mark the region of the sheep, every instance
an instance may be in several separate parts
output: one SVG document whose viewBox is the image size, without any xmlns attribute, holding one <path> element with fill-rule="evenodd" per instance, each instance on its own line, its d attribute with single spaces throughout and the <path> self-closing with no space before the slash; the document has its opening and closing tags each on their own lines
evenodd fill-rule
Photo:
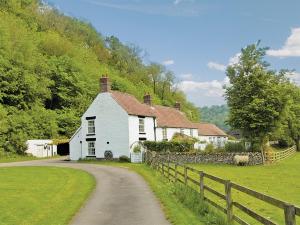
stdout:
<svg viewBox="0 0 300 225">
<path fill-rule="evenodd" d="M 243 166 L 248 164 L 249 162 L 249 156 L 245 155 L 247 156 L 239 155 L 235 155 L 234 157 L 234 161 L 236 165 L 240 165 Z"/>
</svg>

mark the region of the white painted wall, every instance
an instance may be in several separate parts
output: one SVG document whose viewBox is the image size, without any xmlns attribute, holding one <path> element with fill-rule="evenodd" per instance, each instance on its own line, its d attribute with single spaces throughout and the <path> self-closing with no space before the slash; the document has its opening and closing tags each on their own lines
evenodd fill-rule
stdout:
<svg viewBox="0 0 300 225">
<path fill-rule="evenodd" d="M 227 141 L 228 141 L 228 137 L 220 136 L 199 136 L 199 141 L 205 141 L 207 143 L 211 143 L 216 147 L 224 147 Z"/>
<path fill-rule="evenodd" d="M 85 158 L 88 154 L 88 148 L 86 138 L 96 138 L 95 147 L 96 154 L 96 158 L 104 158 L 104 152 L 108 150 L 112 151 L 114 158 L 117 158 L 122 155 L 130 156 L 129 147 L 129 126 L 128 115 L 124 109 L 114 100 L 110 93 L 99 93 L 93 102 L 87 110 L 83 115 L 81 119 L 82 125 L 82 158 Z M 95 135 L 91 136 L 87 136 L 88 130 L 88 122 L 85 117 L 91 117 L 96 115 L 95 124 Z M 74 151 L 71 148 L 70 151 Z"/>
<path fill-rule="evenodd" d="M 70 159 L 73 160 L 77 160 L 81 158 L 82 152 L 82 142 L 81 144 L 82 138 L 82 128 L 80 127 L 74 134 L 71 138 L 69 143 L 70 155 Z"/>
<path fill-rule="evenodd" d="M 34 156 L 39 157 L 49 157 L 57 155 L 57 147 L 56 145 L 52 145 L 52 140 L 29 140 L 26 142 L 27 148 L 26 153 L 31 154 Z"/>
<path fill-rule="evenodd" d="M 180 133 L 180 128 L 167 128 L 167 139 L 170 140 L 171 140 L 174 134 L 176 133 Z M 163 128 L 159 127 L 157 128 L 156 129 L 157 141 L 162 141 L 163 139 Z M 184 128 L 184 134 L 190 136 L 190 129 L 188 128 Z M 196 129 L 192 129 L 193 131 L 193 137 L 198 137 L 198 130 Z"/>
<path fill-rule="evenodd" d="M 133 150 L 134 144 L 138 142 L 139 140 L 139 138 L 145 138 L 149 141 L 153 141 L 155 140 L 154 127 L 156 122 L 154 118 L 152 117 L 146 117 L 144 118 L 145 122 L 144 124 L 145 131 L 143 135 L 143 133 L 139 133 L 139 118 L 138 116 L 130 115 L 128 119 L 129 127 L 129 146 L 131 150 Z"/>
</svg>

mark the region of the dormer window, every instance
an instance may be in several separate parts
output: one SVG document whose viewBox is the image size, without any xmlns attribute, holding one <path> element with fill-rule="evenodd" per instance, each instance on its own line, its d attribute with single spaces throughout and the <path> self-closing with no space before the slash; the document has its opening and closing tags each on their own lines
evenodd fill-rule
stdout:
<svg viewBox="0 0 300 225">
<path fill-rule="evenodd" d="M 145 133 L 145 118 L 139 117 L 139 133 Z"/>
<path fill-rule="evenodd" d="M 95 134 L 95 120 L 88 120 L 88 134 Z"/>
</svg>

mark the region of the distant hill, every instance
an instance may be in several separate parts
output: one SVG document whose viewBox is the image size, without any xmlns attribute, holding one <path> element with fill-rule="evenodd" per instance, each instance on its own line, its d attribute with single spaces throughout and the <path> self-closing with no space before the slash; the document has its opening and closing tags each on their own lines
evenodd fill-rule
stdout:
<svg viewBox="0 0 300 225">
<path fill-rule="evenodd" d="M 99 77 L 103 74 L 107 74 L 112 82 L 112 89 L 129 93 L 142 100 L 144 93 L 152 94 L 154 104 L 172 106 L 177 101 L 181 102 L 182 109 L 192 121 L 197 121 L 199 117 L 198 110 L 192 103 L 188 102 L 184 93 L 176 88 L 174 74 L 162 65 L 157 63 L 145 64 L 143 58 L 144 52 L 137 46 L 124 44 L 116 37 L 105 37 L 93 28 L 89 23 L 64 15 L 57 10 L 36 0 L 5 0 L 0 2 L 0 151 L 6 151 L 22 153 L 25 147 L 24 143 L 28 139 L 41 139 L 70 137 L 80 124 L 80 117 L 90 104 L 99 91 Z"/>
<path fill-rule="evenodd" d="M 228 131 L 230 130 L 230 126 L 225 123 L 226 120 L 229 112 L 228 106 L 226 105 L 220 105 L 222 106 L 216 105 L 212 105 L 214 106 L 206 107 L 201 107 L 199 108 L 202 122 L 208 122 L 216 124 L 217 126 L 226 131 Z"/>
</svg>

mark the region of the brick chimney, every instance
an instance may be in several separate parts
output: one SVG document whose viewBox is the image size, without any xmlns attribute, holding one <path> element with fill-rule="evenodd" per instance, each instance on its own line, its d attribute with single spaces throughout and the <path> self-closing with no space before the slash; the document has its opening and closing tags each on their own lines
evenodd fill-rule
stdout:
<svg viewBox="0 0 300 225">
<path fill-rule="evenodd" d="M 175 102 L 174 108 L 180 111 L 181 109 L 181 103 L 179 102 Z"/>
<path fill-rule="evenodd" d="M 100 92 L 109 92 L 110 90 L 110 86 L 109 77 L 108 79 L 107 75 L 103 75 L 100 79 Z"/>
<path fill-rule="evenodd" d="M 148 105 L 152 105 L 152 101 L 151 96 L 148 92 L 148 94 L 145 94 L 144 97 L 144 103 Z"/>
</svg>

